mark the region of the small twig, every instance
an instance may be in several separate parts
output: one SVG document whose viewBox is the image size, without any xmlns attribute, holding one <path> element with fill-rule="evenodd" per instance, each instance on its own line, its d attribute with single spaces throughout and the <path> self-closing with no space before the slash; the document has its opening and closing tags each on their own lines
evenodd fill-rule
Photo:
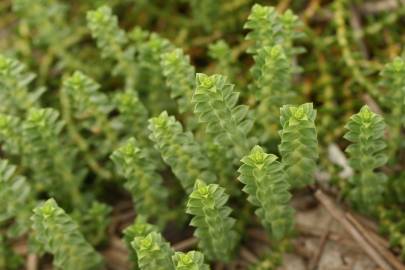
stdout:
<svg viewBox="0 0 405 270">
<path fill-rule="evenodd" d="M 133 210 L 133 204 L 132 200 L 128 199 L 127 200 L 123 200 L 118 203 L 114 208 L 114 212 L 120 213 L 121 212 L 127 212 L 129 210 Z"/>
<path fill-rule="evenodd" d="M 318 8 L 317 10 L 308 20 L 312 22 L 323 23 L 333 20 L 333 13 L 331 10 L 324 8 Z"/>
<path fill-rule="evenodd" d="M 182 251 L 187 249 L 197 244 L 197 239 L 193 237 L 186 239 L 177 243 L 173 245 L 173 249 L 177 251 Z"/>
<path fill-rule="evenodd" d="M 309 4 L 307 6 L 303 12 L 301 17 L 304 22 L 305 22 L 312 17 L 313 17 L 316 12 L 320 7 L 320 0 L 311 0 Z"/>
<path fill-rule="evenodd" d="M 367 229 L 370 233 L 371 231 L 371 235 L 370 235 L 374 240 L 374 241 L 380 245 L 381 245 L 385 248 L 388 249 L 390 248 L 390 244 L 387 240 L 368 228 Z"/>
<path fill-rule="evenodd" d="M 344 235 L 341 235 L 337 232 L 330 229 L 326 230 L 323 228 L 319 226 L 313 226 L 297 222 L 295 224 L 295 229 L 301 234 L 305 236 L 308 236 L 320 238 L 327 232 L 328 232 L 328 238 L 334 241 L 338 241 L 342 239 L 346 239 Z"/>
<path fill-rule="evenodd" d="M 373 112 L 378 114 L 383 115 L 383 112 L 375 100 L 368 94 L 365 94 L 361 97 L 364 102 L 370 107 Z"/>
<path fill-rule="evenodd" d="M 133 221 L 136 215 L 135 214 L 133 211 L 127 211 L 127 212 L 120 214 L 114 215 L 111 222 L 108 230 L 109 234 L 110 234 L 114 235 L 117 229 L 121 230 L 120 228 L 129 224 Z"/>
<path fill-rule="evenodd" d="M 37 270 L 38 268 L 38 258 L 36 254 L 29 254 L 27 258 L 27 262 L 26 269 L 29 270 Z"/>
<path fill-rule="evenodd" d="M 134 219 L 136 215 L 134 211 L 131 209 L 126 212 L 118 214 L 115 216 L 114 217 L 114 221 L 117 223 L 128 222 L 132 222 Z"/>
<path fill-rule="evenodd" d="M 343 245 L 350 247 L 356 247 L 358 246 L 356 242 L 350 237 L 346 235 L 343 235 L 330 229 L 328 234 L 327 236 L 328 240 L 338 242 Z M 322 228 L 316 227 L 300 224 L 296 224 L 296 228 L 299 233 L 305 236 L 316 237 L 321 238 L 323 233 L 326 231 Z"/>
<path fill-rule="evenodd" d="M 110 243 L 111 247 L 115 249 L 123 252 L 126 253 L 128 252 L 127 248 L 121 239 L 116 236 L 114 236 L 110 239 Z"/>
<path fill-rule="evenodd" d="M 266 234 L 263 230 L 257 229 L 249 229 L 248 231 L 248 235 L 265 244 L 269 244 L 270 242 Z"/>
<path fill-rule="evenodd" d="M 84 156 L 84 158 L 89 167 L 102 179 L 111 179 L 112 177 L 111 172 L 103 168 L 92 156 L 89 152 L 89 146 L 87 142 L 80 134 L 76 128 L 71 115 L 71 110 L 69 100 L 62 89 L 59 96 L 62 109 L 62 116 L 67 126 L 68 133 L 71 138 L 76 144 Z"/>
<path fill-rule="evenodd" d="M 18 239 L 15 239 L 12 244 L 13 249 L 17 254 L 21 256 L 25 256 L 28 255 L 29 252 L 27 242 L 28 241 L 26 236 L 22 237 Z M 6 232 L 0 231 L 0 235 L 4 233 Z"/>
<path fill-rule="evenodd" d="M 388 240 L 382 237 L 374 231 L 366 226 L 368 225 L 366 224 L 365 224 L 360 220 L 357 219 L 360 223 L 366 227 L 366 228 L 370 233 L 370 235 L 374 240 L 376 242 L 380 245 L 387 249 L 390 249 L 391 246 Z"/>
<path fill-rule="evenodd" d="M 210 36 L 206 36 L 198 37 L 194 39 L 191 41 L 191 45 L 194 47 L 195 46 L 202 46 L 211 43 L 216 40 L 220 38 L 222 35 L 222 33 L 217 31 L 218 32 L 215 32 L 211 35 Z"/>
<path fill-rule="evenodd" d="M 313 259 L 313 252 L 306 247 L 305 240 L 301 238 L 297 238 L 292 240 L 292 244 L 294 248 L 294 252 L 301 257 L 309 261 L 312 257 Z"/>
<path fill-rule="evenodd" d="M 109 267 L 109 269 L 118 270 L 122 270 L 129 269 L 128 255 L 125 253 L 118 250 L 112 249 L 108 249 L 102 252 L 102 253 L 105 258 L 106 258 L 106 262 Z"/>
<path fill-rule="evenodd" d="M 224 270 L 225 269 L 225 265 L 221 262 L 220 262 L 216 264 L 214 269 L 217 270 Z"/>
<path fill-rule="evenodd" d="M 247 261 L 253 264 L 254 263 L 258 262 L 258 258 L 250 251 L 246 248 L 245 247 L 241 247 L 240 250 L 240 256 Z"/>
<path fill-rule="evenodd" d="M 347 212 L 348 213 L 349 213 L 359 222 L 367 229 L 370 231 L 374 231 L 374 232 L 378 231 L 379 227 L 379 225 L 375 222 L 349 209 Z M 384 239 L 385 243 L 384 245 L 385 247 L 389 247 L 389 245 L 388 241 Z"/>
<path fill-rule="evenodd" d="M 352 6 L 350 9 L 351 13 L 350 19 L 350 23 L 353 29 L 353 35 L 359 46 L 362 54 L 363 58 L 368 59 L 369 57 L 369 52 L 366 45 L 362 39 L 362 34 L 363 32 L 362 25 L 360 17 L 356 8 Z"/>
<path fill-rule="evenodd" d="M 361 233 L 350 223 L 346 217 L 344 212 L 339 207 L 335 205 L 331 198 L 325 194 L 320 190 L 316 190 L 315 196 L 325 208 L 332 216 L 333 218 L 337 220 L 352 237 L 356 240 L 359 245 L 370 257 L 375 263 L 385 270 L 394 270 L 377 251 L 374 247 L 370 245 Z"/>
<path fill-rule="evenodd" d="M 238 45 L 232 48 L 232 59 L 233 61 L 237 61 L 239 56 L 246 51 L 247 48 L 252 45 L 250 41 L 249 40 L 245 40 Z"/>
<path fill-rule="evenodd" d="M 349 213 L 346 213 L 346 216 L 349 221 L 360 231 L 370 244 L 381 253 L 384 258 L 397 270 L 405 270 L 405 266 L 388 250 L 382 245 L 376 241 L 372 234 L 374 234 L 374 232 L 372 232 L 364 227 L 363 226 L 354 216 Z"/>
<path fill-rule="evenodd" d="M 289 7 L 291 0 L 281 0 L 277 6 L 276 9 L 279 13 L 282 13 Z"/>
<path fill-rule="evenodd" d="M 369 78 L 365 76 L 360 68 L 359 68 L 357 63 L 350 48 L 348 38 L 348 31 L 346 27 L 345 7 L 346 9 L 345 1 L 341 0 L 336 1 L 335 9 L 334 18 L 336 25 L 336 31 L 338 44 L 342 52 L 342 57 L 346 65 L 352 73 L 353 78 L 359 85 L 363 87 L 372 95 L 379 98 L 380 91 L 374 84 L 370 82 Z"/>
<path fill-rule="evenodd" d="M 368 15 L 376 14 L 388 11 L 391 11 L 401 7 L 398 5 L 405 4 L 403 0 L 397 1 L 399 0 L 382 0 L 384 1 L 374 2 L 376 1 L 366 2 L 358 7 L 361 12 Z"/>
<path fill-rule="evenodd" d="M 322 234 L 319 245 L 319 247 L 316 254 L 310 262 L 308 267 L 310 270 L 314 270 L 317 269 L 319 262 L 323 253 L 324 248 L 326 244 L 328 237 L 330 233 L 329 228 L 332 223 L 332 219 L 330 218 L 329 217 L 326 228 L 327 228 Z"/>
</svg>

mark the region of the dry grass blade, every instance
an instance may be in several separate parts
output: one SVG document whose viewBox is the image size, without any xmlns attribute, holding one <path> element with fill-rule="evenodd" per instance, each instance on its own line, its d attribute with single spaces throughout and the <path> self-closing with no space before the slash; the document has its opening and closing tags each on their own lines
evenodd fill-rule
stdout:
<svg viewBox="0 0 405 270">
<path fill-rule="evenodd" d="M 27 262 L 26 269 L 29 270 L 38 270 L 38 257 L 34 254 L 29 254 L 27 258 Z"/>
<path fill-rule="evenodd" d="M 258 258 L 250 251 L 246 248 L 245 247 L 241 247 L 240 252 L 241 257 L 247 261 L 253 264 L 254 263 L 258 262 Z"/>
<path fill-rule="evenodd" d="M 370 244 L 381 253 L 384 258 L 397 270 L 405 270 L 405 266 L 399 261 L 397 257 L 392 254 L 389 250 L 379 243 L 377 241 L 372 235 L 375 233 L 371 231 L 366 229 L 354 216 L 349 213 L 346 213 L 346 216 L 349 221 L 360 231 Z"/>
<path fill-rule="evenodd" d="M 312 259 L 309 264 L 309 267 L 307 267 L 311 270 L 316 270 L 323 252 L 323 250 L 328 239 L 330 233 L 329 228 L 332 222 L 332 219 L 329 219 L 327 227 L 328 229 L 323 232 L 321 237 L 319 247 L 317 253 Z"/>
<path fill-rule="evenodd" d="M 365 238 L 354 226 L 346 217 L 344 212 L 339 207 L 335 205 L 331 198 L 325 194 L 320 190 L 316 190 L 315 196 L 325 208 L 332 216 L 333 218 L 337 220 L 359 245 L 370 257 L 378 266 L 385 270 L 394 270 L 381 255 Z"/>
<path fill-rule="evenodd" d="M 183 251 L 189 249 L 191 247 L 192 247 L 198 243 L 196 242 L 198 242 L 196 238 L 188 238 L 173 245 L 173 249 L 177 251 Z"/>
</svg>

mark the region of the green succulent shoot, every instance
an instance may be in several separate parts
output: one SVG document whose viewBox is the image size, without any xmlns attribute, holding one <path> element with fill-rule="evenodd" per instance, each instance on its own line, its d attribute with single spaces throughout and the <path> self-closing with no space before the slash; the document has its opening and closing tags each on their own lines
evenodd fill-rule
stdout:
<svg viewBox="0 0 405 270">
<path fill-rule="evenodd" d="M 288 235 L 293 230 L 294 210 L 288 205 L 291 198 L 289 190 L 290 186 L 288 180 L 281 163 L 277 161 L 277 156 L 265 153 L 263 149 L 259 146 L 255 146 L 248 155 L 241 159 L 243 164 L 238 171 L 240 173 L 239 180 L 245 185 L 243 191 L 247 193 L 249 202 L 257 207 L 256 213 L 261 222 L 270 233 L 273 238 L 280 240 Z"/>
<path fill-rule="evenodd" d="M 195 235 L 198 240 L 198 245 L 208 260 L 217 260 L 227 262 L 233 257 L 236 246 L 239 240 L 238 233 L 234 230 L 235 220 L 230 215 L 232 211 L 226 204 L 229 198 L 224 189 L 216 184 L 207 184 L 200 180 L 196 180 L 193 192 L 190 194 L 186 209 L 187 213 L 193 216 L 190 225 L 196 228 Z"/>
<path fill-rule="evenodd" d="M 358 209 L 366 213 L 375 213 L 375 206 L 382 202 L 387 179 L 385 175 L 374 170 L 384 165 L 387 161 L 387 154 L 385 153 L 386 143 L 384 139 L 385 123 L 383 118 L 379 115 L 372 112 L 368 106 L 363 106 L 359 113 L 352 116 L 346 126 L 347 132 L 344 137 L 352 143 L 345 149 L 349 156 L 349 164 L 354 170 L 354 174 L 350 180 L 351 188 L 349 192 L 349 198 Z"/>
<path fill-rule="evenodd" d="M 90 270 L 103 269 L 103 261 L 101 256 L 95 250 L 85 239 L 81 233 L 78 225 L 64 210 L 57 205 L 54 199 L 50 199 L 45 202 L 34 209 L 34 213 L 32 217 L 32 227 L 35 233 L 36 240 L 42 245 L 44 250 L 54 256 L 53 262 L 54 266 L 58 269 L 75 270 L 73 269 L 86 270 Z"/>
<path fill-rule="evenodd" d="M 172 258 L 174 263 L 175 267 L 176 270 L 208 270 L 210 269 L 209 265 L 205 264 L 204 261 L 204 255 L 201 253 L 197 251 L 190 251 L 186 253 L 178 252 L 176 252 Z"/>
<path fill-rule="evenodd" d="M 280 132 L 281 142 L 279 146 L 279 150 L 282 158 L 282 163 L 287 176 L 288 181 L 292 188 L 299 188 L 314 183 L 314 175 L 316 168 L 316 164 L 318 157 L 318 149 L 317 134 L 315 124 L 316 112 L 313 108 L 312 103 L 307 103 L 299 106 L 285 105 L 280 109 L 280 121 L 283 129 Z"/>
<path fill-rule="evenodd" d="M 168 244 L 158 232 L 152 232 L 144 236 L 135 237 L 131 244 L 136 252 L 138 259 L 138 265 L 141 270 L 175 270 L 174 266 L 172 261 L 173 251 L 170 247 L 169 242 Z"/>
</svg>

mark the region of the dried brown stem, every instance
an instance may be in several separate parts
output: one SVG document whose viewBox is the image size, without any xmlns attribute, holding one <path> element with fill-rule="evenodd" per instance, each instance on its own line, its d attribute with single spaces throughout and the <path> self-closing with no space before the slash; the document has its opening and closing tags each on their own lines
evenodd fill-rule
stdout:
<svg viewBox="0 0 405 270">
<path fill-rule="evenodd" d="M 383 112 L 375 100 L 368 94 L 365 94 L 361 97 L 365 103 L 370 107 L 372 111 L 378 114 L 383 115 Z"/>
<path fill-rule="evenodd" d="M 318 268 L 317 267 L 319 263 L 321 257 L 326 243 L 329 235 L 330 233 L 329 228 L 332 222 L 332 220 L 333 219 L 329 218 L 326 228 L 327 228 L 322 234 L 319 245 L 319 247 L 316 254 L 310 262 L 309 264 L 309 268 L 310 270 L 314 270 Z"/>
<path fill-rule="evenodd" d="M 378 266 L 385 270 L 394 270 L 381 255 L 365 238 L 354 226 L 346 217 L 344 211 L 339 208 L 339 207 L 335 205 L 331 198 L 325 194 L 320 190 L 316 190 L 315 196 L 329 213 L 330 213 L 333 218 L 337 220 L 359 245 L 369 256 Z"/>
<path fill-rule="evenodd" d="M 359 5 L 359 9 L 362 13 L 367 14 L 376 14 L 388 11 L 391 11 L 400 8 L 400 5 L 404 5 L 405 1 L 403 0 L 384 0 L 382 1 L 376 2 L 374 1 L 366 2 L 360 6 Z"/>
<path fill-rule="evenodd" d="M 405 266 L 399 261 L 397 257 L 392 254 L 389 250 L 382 245 L 376 241 L 375 237 L 371 236 L 375 233 L 371 231 L 366 229 L 354 216 L 349 213 L 345 213 L 347 218 L 363 235 L 372 246 L 379 251 L 386 260 L 397 270 L 405 270 Z"/>
<path fill-rule="evenodd" d="M 129 264 L 128 257 L 127 253 L 125 253 L 115 249 L 109 249 L 102 252 L 103 256 L 106 258 L 106 262 L 109 268 L 109 269 L 118 270 L 122 270 L 129 269 Z"/>
<path fill-rule="evenodd" d="M 269 244 L 270 242 L 266 234 L 263 230 L 257 229 L 251 228 L 253 229 L 249 229 L 247 233 L 248 233 L 249 236 L 265 244 Z"/>
<path fill-rule="evenodd" d="M 38 270 L 38 258 L 36 254 L 29 254 L 27 258 L 27 262 L 26 267 L 27 270 Z"/>
<path fill-rule="evenodd" d="M 241 247 L 240 252 L 240 256 L 245 260 L 253 264 L 258 262 L 258 259 L 251 251 L 244 247 Z"/>
<path fill-rule="evenodd" d="M 197 243 L 198 242 L 196 238 L 192 237 L 179 242 L 173 245 L 173 249 L 177 251 L 183 251 L 189 249 L 191 247 L 195 246 Z"/>
</svg>

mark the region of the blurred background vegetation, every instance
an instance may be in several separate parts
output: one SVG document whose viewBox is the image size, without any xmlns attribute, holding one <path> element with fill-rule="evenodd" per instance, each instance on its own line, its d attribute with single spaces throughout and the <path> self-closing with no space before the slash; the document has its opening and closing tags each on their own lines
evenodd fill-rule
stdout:
<svg viewBox="0 0 405 270">
<path fill-rule="evenodd" d="M 123 78 L 111 71 L 112 62 L 102 58 L 86 24 L 86 12 L 104 4 L 110 5 L 119 19 L 119 26 L 128 31 L 134 40 L 141 38 L 135 27 L 157 33 L 185 51 L 190 57 L 199 72 L 232 72 L 232 80 L 243 93 L 247 93 L 246 85 L 251 79 L 248 71 L 252 63 L 252 58 L 245 52 L 250 43 L 244 39 L 247 32 L 243 27 L 253 3 L 272 5 L 280 12 L 290 9 L 303 20 L 302 31 L 306 36 L 299 41 L 307 51 L 295 59 L 303 71 L 296 76 L 294 86 L 305 100 L 313 101 L 320 112 L 321 118 L 317 120 L 321 140 L 329 143 L 342 136 L 343 124 L 366 101 L 374 99 L 383 92 L 377 83 L 379 72 L 384 64 L 401 54 L 404 37 L 403 29 L 405 6 L 400 0 L 364 1 L 347 1 L 343 0 L 331 1 L 314 0 L 308 1 L 293 1 L 207 0 L 203 1 L 193 0 L 186 1 L 176 0 L 153 1 L 139 0 L 114 0 L 110 1 L 94 0 L 84 1 L 40 0 L 36 1 L 20 0 L 2 0 L 0 4 L 0 52 L 22 59 L 29 65 L 29 69 L 38 74 L 35 84 L 39 86 L 45 86 L 55 93 L 58 89 L 61 76 L 79 69 L 100 83 L 105 91 L 123 87 Z M 53 95 L 47 95 L 48 103 L 53 104 Z M 152 48 L 150 54 L 144 57 L 154 57 Z"/>
<path fill-rule="evenodd" d="M 289 10 L 298 15 L 302 23 L 299 27 L 302 34 L 295 45 L 305 50 L 293 58 L 300 70 L 294 76 L 293 88 L 298 94 L 299 103 L 313 102 L 318 114 L 316 121 L 319 142 L 321 146 L 320 170 L 327 172 L 330 180 L 344 191 L 345 183 L 339 180 L 338 173 L 341 168 L 329 160 L 328 153 L 331 145 L 337 144 L 342 149 L 349 143 L 342 139 L 345 123 L 364 104 L 368 104 L 373 110 L 382 114 L 389 113 L 392 109 L 387 90 L 379 77 L 384 65 L 401 55 L 405 38 L 405 1 L 401 0 L 296 0 L 264 1 L 242 0 L 129 0 L 0 0 L 0 53 L 18 59 L 37 75 L 33 81 L 32 88 L 39 89 L 44 86 L 48 91 L 42 98 L 42 106 L 60 109 L 59 96 L 62 78 L 79 70 L 99 83 L 103 92 L 110 93 L 129 88 L 136 89 L 151 115 L 155 116 L 163 110 L 176 113 L 176 106 L 169 96 L 168 86 L 163 77 L 164 71 L 160 65 L 160 55 L 164 47 L 174 46 L 183 49 L 198 72 L 210 74 L 217 73 L 227 75 L 236 86 L 246 104 L 255 105 L 249 86 L 253 79 L 250 69 L 255 61 L 247 51 L 253 42 L 245 39 L 248 30 L 243 27 L 254 3 L 274 6 L 279 13 Z M 390 178 L 390 196 L 395 206 L 379 218 L 386 227 L 386 232 L 390 232 L 393 223 L 400 223 L 395 229 L 394 244 L 405 246 L 405 221 L 403 209 L 405 185 L 403 169 L 405 161 L 404 142 L 399 135 L 399 150 L 392 154 L 389 166 L 383 168 Z M 109 28 L 102 28 L 101 32 L 109 33 L 113 43 L 121 46 L 108 46 L 111 51 L 100 50 L 91 34 L 86 17 L 88 11 L 95 9 L 103 5 L 109 5 L 116 16 L 120 27 L 127 35 Z M 106 156 L 114 149 L 110 142 L 96 137 L 90 147 L 97 149 L 99 162 L 106 162 Z M 94 188 L 105 200 L 116 201 L 105 188 Z M 262 139 L 272 151 L 276 151 L 277 141 Z M 82 136 L 97 136 L 98 129 Z M 105 113 L 112 115 L 117 112 L 106 109 Z M 102 182 L 109 188 L 111 183 Z"/>
</svg>

